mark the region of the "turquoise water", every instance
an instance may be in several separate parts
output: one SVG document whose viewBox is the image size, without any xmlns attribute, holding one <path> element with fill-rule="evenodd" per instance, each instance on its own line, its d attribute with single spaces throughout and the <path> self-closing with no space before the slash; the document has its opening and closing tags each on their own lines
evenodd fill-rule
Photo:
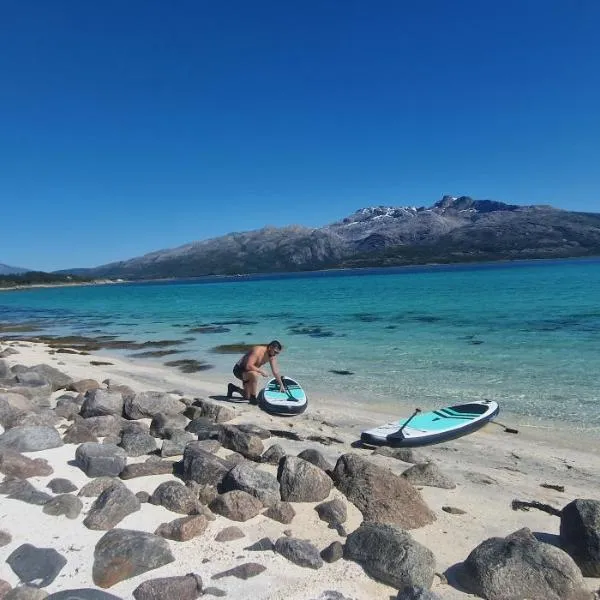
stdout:
<svg viewBox="0 0 600 600">
<path fill-rule="evenodd" d="M 0 293 L 0 322 L 34 320 L 42 325 L 46 333 L 74 333 L 93 336 L 109 334 L 136 341 L 186 339 L 179 348 L 186 352 L 155 360 L 165 361 L 193 357 L 213 364 L 215 372 L 229 373 L 236 356 L 215 354 L 210 350 L 218 344 L 263 342 L 277 337 L 286 347 L 280 358 L 281 370 L 303 383 L 309 395 L 323 393 L 363 402 L 429 409 L 455 402 L 487 398 L 498 401 L 503 411 L 531 419 L 563 420 L 584 428 L 600 428 L 599 393 L 600 351 L 600 260 L 574 260 L 467 267 L 437 267 L 309 274 L 297 276 L 245 277 L 183 282 L 127 284 L 27 290 Z M 222 324 L 228 331 L 213 333 L 188 333 L 190 328 L 213 323 Z M 332 370 L 351 371 L 351 375 L 334 374 Z"/>
</svg>

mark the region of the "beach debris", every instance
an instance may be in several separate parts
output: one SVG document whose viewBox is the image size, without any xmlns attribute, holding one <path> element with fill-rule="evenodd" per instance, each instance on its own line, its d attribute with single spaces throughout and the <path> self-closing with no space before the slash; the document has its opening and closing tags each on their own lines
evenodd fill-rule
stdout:
<svg viewBox="0 0 600 600">
<path fill-rule="evenodd" d="M 179 576 L 163 578 L 159 578 L 146 581 L 139 585 L 133 592 L 133 597 L 137 600 L 155 600 L 163 598 L 182 600 L 194 600 L 203 594 L 203 583 L 200 576 L 194 573 L 190 573 L 184 576 Z"/>
<path fill-rule="evenodd" d="M 365 521 L 394 524 L 405 529 L 415 529 L 436 521 L 435 514 L 431 511 L 413 485 L 404 478 L 353 453 L 349 453 L 341 456 L 338 460 L 332 474 L 336 486 L 361 512 Z"/>
<path fill-rule="evenodd" d="M 560 526 L 560 538 L 562 546 L 576 562 L 585 577 L 600 577 L 600 501 L 591 499 L 576 499 L 565 506 L 562 511 Z"/>
<path fill-rule="evenodd" d="M 472 551 L 464 562 L 459 574 L 459 583 L 471 593 L 484 598 L 543 598 L 549 600 L 578 600 L 591 597 L 587 590 L 581 571 L 572 558 L 564 551 L 552 545 L 538 540 L 528 528 L 523 528 L 503 538 L 495 537 L 485 540 Z"/>
<path fill-rule="evenodd" d="M 322 469 L 303 459 L 287 455 L 280 462 L 277 475 L 280 484 L 281 500 L 295 502 L 319 502 L 325 500 L 329 495 L 333 486 L 332 479 Z"/>
<path fill-rule="evenodd" d="M 94 561 L 92 573 L 94 583 L 102 588 L 107 588 L 121 581 L 173 562 L 175 558 L 171 552 L 167 541 L 161 537 L 147 532 L 124 529 L 112 529 L 102 536 L 94 548 Z"/>
<path fill-rule="evenodd" d="M 38 548 L 30 544 L 26 543 L 15 549 L 8 557 L 6 561 L 17 576 L 23 582 L 39 588 L 46 587 L 52 583 L 67 563 L 67 559 L 52 548 Z"/>
<path fill-rule="evenodd" d="M 562 511 L 550 505 L 536 501 L 531 501 L 531 502 L 514 499 L 511 503 L 511 508 L 514 510 L 522 510 L 527 511 L 531 508 L 534 508 L 552 515 L 561 517 Z"/>
<path fill-rule="evenodd" d="M 456 489 L 456 484 L 452 479 L 442 472 L 436 464 L 431 462 L 416 464 L 404 471 L 401 476 L 408 480 L 414 485 L 420 485 L 445 489 Z"/>
<path fill-rule="evenodd" d="M 382 523 L 364 522 L 347 537 L 344 547 L 344 558 L 354 561 L 361 565 L 370 576 L 379 581 L 400 590 L 406 586 L 416 586 L 429 589 L 434 579 L 435 567 L 435 558 L 431 550 L 414 540 L 408 532 L 398 526 Z"/>
<path fill-rule="evenodd" d="M 317 548 L 311 542 L 291 537 L 281 536 L 275 543 L 274 550 L 283 556 L 291 562 L 299 566 L 315 569 L 320 569 L 323 565 L 323 561 Z"/>
<path fill-rule="evenodd" d="M 547 483 L 544 483 L 540 484 L 540 488 L 541 487 L 554 490 L 559 492 L 563 492 L 566 490 L 565 489 L 564 485 L 553 484 Z"/>
</svg>

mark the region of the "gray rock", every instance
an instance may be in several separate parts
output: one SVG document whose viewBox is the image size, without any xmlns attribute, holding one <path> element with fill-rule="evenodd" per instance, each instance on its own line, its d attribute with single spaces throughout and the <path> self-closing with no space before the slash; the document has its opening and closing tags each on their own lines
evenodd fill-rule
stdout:
<svg viewBox="0 0 600 600">
<path fill-rule="evenodd" d="M 214 421 L 204 417 L 200 417 L 191 420 L 185 427 L 185 431 L 196 435 L 198 440 L 214 439 L 218 439 L 222 428 L 222 425 L 214 423 Z"/>
<path fill-rule="evenodd" d="M 107 588 L 121 581 L 173 562 L 174 558 L 165 539 L 156 535 L 140 531 L 121 529 L 114 529 L 107 532 L 97 543 L 94 551 L 93 578 L 94 583 L 100 587 Z"/>
<path fill-rule="evenodd" d="M 43 590 L 35 587 L 24 585 L 11 590 L 4 596 L 4 600 L 45 600 L 49 595 Z"/>
<path fill-rule="evenodd" d="M 77 486 L 67 479 L 63 478 L 55 478 L 48 483 L 46 487 L 50 489 L 54 493 L 68 493 L 77 490 Z"/>
<path fill-rule="evenodd" d="M 587 591 L 580 569 L 566 552 L 549 544 L 538 541 L 528 529 L 522 529 L 504 538 L 489 538 L 476 547 L 464 561 L 462 570 L 458 574 L 460 584 L 469 591 L 488 600 L 505 600 L 509 598 L 528 598 L 532 600 L 578 600 L 591 599 L 591 593 Z"/>
<path fill-rule="evenodd" d="M 84 394 L 91 390 L 100 389 L 100 384 L 96 380 L 92 379 L 84 379 L 82 380 L 74 381 L 66 387 L 67 390 L 76 392 L 80 394 Z"/>
<path fill-rule="evenodd" d="M 203 594 L 208 596 L 223 597 L 227 595 L 225 591 L 215 587 L 211 586 L 208 587 L 207 587 L 203 590 Z"/>
<path fill-rule="evenodd" d="M 192 491 L 179 481 L 168 481 L 160 484 L 154 491 L 149 500 L 150 504 L 160 505 L 173 512 L 189 515 L 195 513 L 198 508 L 198 502 L 197 498 Z"/>
<path fill-rule="evenodd" d="M 409 533 L 394 525 L 363 522 L 359 528 L 350 534 L 346 540 L 344 551 L 344 557 L 360 564 L 370 576 L 379 581 L 398 589 L 408 586 L 417 586 L 429 589 L 433 581 L 435 570 L 435 559 L 433 553 L 427 548 L 415 541 Z"/>
<path fill-rule="evenodd" d="M 142 503 L 148 503 L 151 497 L 149 493 L 144 491 L 139 491 L 135 494 L 141 504 Z"/>
<path fill-rule="evenodd" d="M 456 488 L 456 483 L 443 473 L 433 462 L 416 464 L 403 472 L 402 476 L 414 485 L 419 485 L 435 487 L 445 489 L 452 489 Z"/>
<path fill-rule="evenodd" d="M 244 532 L 239 528 L 235 526 L 231 526 L 224 529 L 219 532 L 215 537 L 215 541 L 222 542 L 226 542 L 231 541 L 245 537 Z"/>
<path fill-rule="evenodd" d="M 52 392 L 68 387 L 72 382 L 72 378 L 61 371 L 47 364 L 41 364 L 30 367 L 19 375 L 23 376 L 24 373 L 28 373 L 43 379 L 51 384 Z"/>
<path fill-rule="evenodd" d="M 208 484 L 216 487 L 220 484 L 231 467 L 222 459 L 204 450 L 195 443 L 191 442 L 186 446 L 183 457 L 183 479 L 187 481 L 192 480 L 202 484 Z"/>
<path fill-rule="evenodd" d="M 245 457 L 254 460 L 259 460 L 264 450 L 264 446 L 260 437 L 246 433 L 232 425 L 223 425 L 219 437 L 219 442 L 226 448 L 239 453 Z"/>
<path fill-rule="evenodd" d="M 295 502 L 316 502 L 321 501 L 327 498 L 333 486 L 332 480 L 323 470 L 304 460 L 293 456 L 286 456 L 280 461 L 277 477 L 280 483 L 281 500 Z"/>
<path fill-rule="evenodd" d="M 120 474 L 121 479 L 126 480 L 138 477 L 165 474 L 173 474 L 175 463 L 172 461 L 162 461 L 157 457 L 156 461 L 135 464 L 127 465 Z"/>
<path fill-rule="evenodd" d="M 92 434 L 98 437 L 117 436 L 121 433 L 125 420 L 119 416 L 111 415 L 101 415 L 82 419 L 81 423 L 83 423 L 89 430 Z"/>
<path fill-rule="evenodd" d="M 10 429 L 16 427 L 23 427 L 40 426 L 55 427 L 59 420 L 59 417 L 51 410 L 47 408 L 41 408 L 34 411 L 24 413 L 13 414 L 4 420 L 4 425 L 5 429 Z"/>
<path fill-rule="evenodd" d="M 74 519 L 78 517 L 83 507 L 83 503 L 78 497 L 71 494 L 62 494 L 52 498 L 45 503 L 42 510 L 46 514 L 57 516 L 64 515 L 70 519 Z"/>
<path fill-rule="evenodd" d="M 347 506 L 341 499 L 337 498 L 320 504 L 315 507 L 320 519 L 331 525 L 341 524 L 345 522 L 347 518 Z"/>
<path fill-rule="evenodd" d="M 296 514 L 292 505 L 288 502 L 278 501 L 267 509 L 263 514 L 268 517 L 283 524 L 287 524 L 291 523 Z"/>
<path fill-rule="evenodd" d="M 17 383 L 23 386 L 34 387 L 40 387 L 49 386 L 52 390 L 51 385 L 47 378 L 40 373 L 35 372 L 26 370 L 27 371 L 20 371 L 15 374 L 14 378 Z"/>
<path fill-rule="evenodd" d="M 136 420 L 134 419 L 152 418 L 160 414 L 176 414 L 183 413 L 186 408 L 186 404 L 166 393 L 158 391 L 147 391 L 139 393 L 132 397 L 127 398 L 124 403 L 124 415 L 129 419 Z"/>
<path fill-rule="evenodd" d="M 245 433 L 259 437 L 263 440 L 268 439 L 272 436 L 269 430 L 254 424 L 250 423 L 242 423 L 235 425 L 238 429 Z"/>
<path fill-rule="evenodd" d="M 99 388 L 92 388 L 85 392 L 84 401 L 80 412 L 81 416 L 85 418 L 108 415 L 113 415 L 118 417 L 122 416 L 124 403 L 122 395 L 118 392 L 115 392 Z"/>
<path fill-rule="evenodd" d="M 202 594 L 203 583 L 199 575 L 191 573 L 184 576 L 180 576 L 154 579 L 146 581 L 139 585 L 133 592 L 134 600 L 194 600 Z"/>
<path fill-rule="evenodd" d="M 12 428 L 0 435 L 0 449 L 12 449 L 21 452 L 28 452 L 44 450 L 62 446 L 63 443 L 59 434 L 53 427 L 43 426 L 26 426 Z"/>
<path fill-rule="evenodd" d="M 412 586 L 407 586 L 398 592 L 398 595 L 396 596 L 396 600 L 442 600 L 440 596 L 429 590 L 420 587 Z"/>
<path fill-rule="evenodd" d="M 127 456 L 124 450 L 116 445 L 87 442 L 80 445 L 76 451 L 75 460 L 77 464 L 89 477 L 108 476 L 115 476 L 119 475 L 126 465 Z"/>
<path fill-rule="evenodd" d="M 189 420 L 184 414 L 165 414 L 159 413 L 153 417 L 150 426 L 150 434 L 155 437 L 162 438 L 171 438 L 172 432 L 181 430 L 185 430 L 185 428 L 189 422 Z"/>
<path fill-rule="evenodd" d="M 217 496 L 210 504 L 209 507 L 214 513 L 221 515 L 231 520 L 243 522 L 248 520 L 259 514 L 263 506 L 262 502 L 255 497 L 241 490 L 234 490 Z"/>
<path fill-rule="evenodd" d="M 50 495 L 36 489 L 35 487 L 25 480 L 23 480 L 22 485 L 18 486 L 14 485 L 15 489 L 8 496 L 8 498 L 22 501 L 29 504 L 36 505 L 44 505 L 52 498 Z"/>
<path fill-rule="evenodd" d="M 424 463 L 429 462 L 429 458 L 420 451 L 409 448 L 394 448 L 383 446 L 374 450 L 373 454 L 376 454 L 393 458 L 400 461 L 415 464 Z"/>
<path fill-rule="evenodd" d="M 280 461 L 286 454 L 285 450 L 278 444 L 274 444 L 265 451 L 261 457 L 261 462 L 276 465 L 278 465 Z"/>
<path fill-rule="evenodd" d="M 222 482 L 221 487 L 223 492 L 235 490 L 242 490 L 256 497 L 266 506 L 272 506 L 280 501 L 280 494 L 279 483 L 277 479 L 273 474 L 254 468 L 246 462 L 243 462 L 238 464 L 227 473 Z"/>
<path fill-rule="evenodd" d="M 41 458 L 31 459 L 12 449 L 0 449 L 0 472 L 5 474 L 6 476 L 21 479 L 25 479 L 36 476 L 46 476 L 52 474 L 53 470 L 46 460 Z"/>
<path fill-rule="evenodd" d="M 396 475 L 389 470 L 375 465 L 355 454 L 350 453 L 342 455 L 338 460 L 332 474 L 337 487 L 361 512 L 365 521 L 394 524 L 406 529 L 419 528 L 436 520 L 435 515 L 427 506 L 416 489 L 404 478 Z"/>
<path fill-rule="evenodd" d="M 94 502 L 83 522 L 84 525 L 90 529 L 97 530 L 106 530 L 111 529 L 117 525 L 123 518 L 136 511 L 140 510 L 140 502 L 133 492 L 124 485 L 120 484 L 108 488 L 103 491 Z"/>
<path fill-rule="evenodd" d="M 121 440 L 119 445 L 124 449 L 128 456 L 135 457 L 154 452 L 157 448 L 156 440 L 148 433 L 144 433 L 127 431 L 122 434 Z"/>
<path fill-rule="evenodd" d="M 343 547 L 341 543 L 337 541 L 335 541 L 321 551 L 320 555 L 323 560 L 328 563 L 332 563 L 335 562 L 343 557 Z"/>
<path fill-rule="evenodd" d="M 14 550 L 9 556 L 6 561 L 17 576 L 23 582 L 39 588 L 48 586 L 52 583 L 66 564 L 67 560 L 55 550 L 51 548 L 37 548 L 30 544 L 23 544 Z"/>
<path fill-rule="evenodd" d="M 120 479 L 113 477 L 97 477 L 82 487 L 77 496 L 86 497 L 97 497 L 105 490 L 115 485 L 124 485 Z"/>
<path fill-rule="evenodd" d="M 169 430 L 166 434 L 170 436 L 163 441 L 161 449 L 161 456 L 164 457 L 183 455 L 186 445 L 190 442 L 196 440 L 196 437 L 191 433 L 185 431 L 173 430 Z"/>
<path fill-rule="evenodd" d="M 0 530 L 0 547 L 2 547 L 7 545 L 12 542 L 12 537 L 10 533 L 8 531 L 4 530 Z"/>
<path fill-rule="evenodd" d="M 75 444 L 79 444 L 87 442 L 98 442 L 98 439 L 88 426 L 82 421 L 75 421 L 65 432 L 63 438 L 63 443 Z"/>
<path fill-rule="evenodd" d="M 245 580 L 258 575 L 266 570 L 265 566 L 258 563 L 248 562 L 250 563 L 244 563 L 233 568 L 216 574 L 212 576 L 212 579 L 219 579 L 232 576 L 241 579 Z"/>
<path fill-rule="evenodd" d="M 47 600 L 122 600 L 121 598 L 96 589 L 88 588 L 81 588 L 79 589 L 65 590 L 52 594 L 47 597 Z"/>
<path fill-rule="evenodd" d="M 560 536 L 562 547 L 574 559 L 585 577 L 600 577 L 600 501 L 589 499 L 577 499 L 563 507 L 560 524 Z"/>
<path fill-rule="evenodd" d="M 206 529 L 209 521 L 205 515 L 194 515 L 176 519 L 167 523 L 163 523 L 156 529 L 155 534 L 165 538 L 181 542 L 190 540 L 202 534 Z"/>
<path fill-rule="evenodd" d="M 265 537 L 266 538 L 262 538 L 253 544 L 249 546 L 244 548 L 244 550 L 251 551 L 275 551 L 275 544 L 269 538 Z"/>
<path fill-rule="evenodd" d="M 222 406 L 200 398 L 194 398 L 193 406 L 189 409 L 198 408 L 200 412 L 195 414 L 195 417 L 191 417 L 189 418 L 205 417 L 210 419 L 217 423 L 223 423 L 231 420 L 236 417 L 235 410 L 231 407 Z"/>
<path fill-rule="evenodd" d="M 317 569 L 323 565 L 323 561 L 317 548 L 311 543 L 305 540 L 301 540 L 290 537 L 280 537 L 275 544 L 275 551 L 283 556 L 290 561 L 299 566 Z"/>
<path fill-rule="evenodd" d="M 334 467 L 324 456 L 321 452 L 315 449 L 306 449 L 298 454 L 298 457 L 309 462 L 314 465 L 318 467 L 324 471 L 328 473 L 332 471 Z"/>
</svg>

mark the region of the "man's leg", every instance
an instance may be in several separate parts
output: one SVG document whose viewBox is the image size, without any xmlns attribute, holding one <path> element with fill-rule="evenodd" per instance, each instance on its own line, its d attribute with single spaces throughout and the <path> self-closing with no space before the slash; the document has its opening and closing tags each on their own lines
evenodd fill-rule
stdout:
<svg viewBox="0 0 600 600">
<path fill-rule="evenodd" d="M 251 404 L 256 404 L 259 374 L 255 372 L 246 372 L 244 382 L 244 396 Z"/>
</svg>

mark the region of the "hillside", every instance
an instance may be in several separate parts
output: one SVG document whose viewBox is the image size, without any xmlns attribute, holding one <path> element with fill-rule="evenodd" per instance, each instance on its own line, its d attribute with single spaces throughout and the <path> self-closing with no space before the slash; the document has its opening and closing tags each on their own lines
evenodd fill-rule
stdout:
<svg viewBox="0 0 600 600">
<path fill-rule="evenodd" d="M 600 214 L 563 211 L 549 206 L 520 206 L 487 200 L 445 196 L 431 207 L 374 207 L 364 208 L 341 220 L 321 228 L 285 227 L 234 233 L 207 240 L 194 242 L 177 248 L 161 250 L 139 257 L 93 268 L 61 271 L 85 276 L 133 279 L 172 278 L 209 275 L 309 270 L 326 268 L 418 264 L 433 262 L 466 262 L 490 260 L 572 257 L 600 255 Z"/>
</svg>

